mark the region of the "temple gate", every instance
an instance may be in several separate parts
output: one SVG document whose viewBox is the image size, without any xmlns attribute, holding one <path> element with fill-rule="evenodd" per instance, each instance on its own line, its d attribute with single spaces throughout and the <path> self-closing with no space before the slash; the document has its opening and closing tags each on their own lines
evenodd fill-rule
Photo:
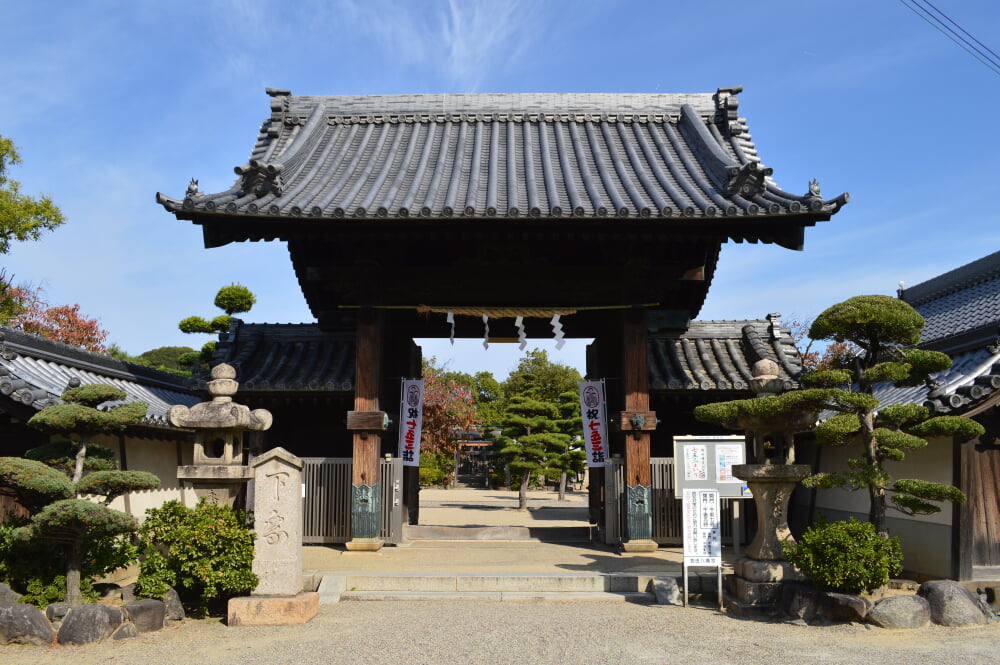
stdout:
<svg viewBox="0 0 1000 665">
<path fill-rule="evenodd" d="M 588 353 L 587 376 L 605 379 L 617 427 L 611 451 L 624 456 L 626 550 L 653 551 L 650 506 L 650 447 L 666 449 L 673 434 L 697 432 L 689 413 L 694 403 L 749 396 L 740 371 L 760 353 L 775 361 L 786 343 L 776 321 L 739 322 L 736 332 L 718 324 L 715 336 L 692 334 L 725 241 L 765 242 L 801 250 L 805 228 L 829 219 L 849 198 L 824 199 L 815 180 L 801 196 L 779 189 L 762 163 L 737 108 L 739 88 L 721 88 L 710 94 L 476 94 L 365 96 L 296 96 L 285 90 L 268 89 L 272 107 L 247 162 L 235 169 L 238 179 L 227 191 L 205 194 L 193 180 L 184 198 L 156 197 L 176 217 L 202 226 L 206 248 L 239 241 L 280 240 L 287 242 L 293 266 L 316 322 L 309 331 L 291 326 L 255 330 L 239 322 L 220 340 L 220 354 L 239 369 L 247 402 L 256 389 L 276 418 L 270 437 L 301 456 L 353 456 L 350 549 L 379 549 L 380 456 L 395 453 L 395 436 L 387 406 L 395 404 L 400 378 L 420 374 L 418 337 L 481 337 L 485 329 L 501 337 L 554 335 L 595 339 Z M 295 419 L 297 401 L 324 400 L 331 410 L 330 421 L 305 427 Z M 601 511 L 600 472 L 591 475 L 592 507 Z M 247 349 L 254 345 L 285 351 L 264 361 Z M 791 382 L 797 368 L 790 353 L 783 374 Z M 769 324 L 773 333 L 765 344 L 759 335 Z M 291 424 L 282 432 L 283 409 Z"/>
</svg>

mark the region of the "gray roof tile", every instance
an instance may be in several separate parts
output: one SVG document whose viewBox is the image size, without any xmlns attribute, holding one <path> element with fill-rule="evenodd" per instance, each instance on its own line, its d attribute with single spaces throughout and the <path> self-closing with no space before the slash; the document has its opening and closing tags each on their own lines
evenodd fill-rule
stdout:
<svg viewBox="0 0 1000 665">
<path fill-rule="evenodd" d="M 760 359 L 769 359 L 779 363 L 779 377 L 784 378 L 787 389 L 798 388 L 798 376 L 801 371 L 801 359 L 787 328 L 782 328 L 776 316 L 768 320 L 742 321 L 693 321 L 689 328 L 675 333 L 660 333 L 649 337 L 649 362 L 650 388 L 654 391 L 698 390 L 703 391 L 730 391 L 749 392 L 752 365 Z"/>
<path fill-rule="evenodd" d="M 188 387 L 186 380 L 176 376 L 80 349 L 40 337 L 0 327 L 0 394 L 37 410 L 62 402 L 60 397 L 67 388 L 71 379 L 77 379 L 83 384 L 99 383 L 114 386 L 126 392 L 128 401 L 145 401 L 149 407 L 142 423 L 159 427 L 170 427 L 166 417 L 167 410 L 174 405 L 192 406 L 202 400 Z"/>
<path fill-rule="evenodd" d="M 926 326 L 923 332 L 920 345 L 948 352 L 962 351 L 995 340 L 1000 333 L 1000 251 L 901 291 L 899 296 L 916 309 L 926 319 Z"/>
<path fill-rule="evenodd" d="M 221 334 L 213 364 L 224 362 L 236 367 L 241 395 L 253 392 L 352 392 L 354 388 L 355 346 L 353 335 L 323 332 L 314 324 L 248 324 L 234 318 L 229 332 Z"/>
<path fill-rule="evenodd" d="M 848 201 L 847 194 L 825 201 L 816 190 L 800 196 L 783 191 L 771 179 L 771 170 L 760 164 L 744 119 L 737 114 L 737 89 L 721 89 L 713 94 L 485 94 L 342 96 L 293 96 L 284 91 L 272 91 L 271 116 L 265 121 L 248 163 L 235 169 L 240 177 L 228 191 L 205 195 L 191 191 L 183 200 L 157 195 L 160 203 L 183 218 L 194 215 L 287 217 L 309 219 L 441 217 L 501 218 L 556 217 L 723 218 L 809 214 L 827 218 Z"/>
</svg>

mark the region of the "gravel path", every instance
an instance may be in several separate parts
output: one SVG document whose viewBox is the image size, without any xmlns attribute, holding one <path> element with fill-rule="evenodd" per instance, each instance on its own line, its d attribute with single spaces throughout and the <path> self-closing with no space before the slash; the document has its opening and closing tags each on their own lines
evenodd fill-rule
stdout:
<svg viewBox="0 0 1000 665">
<path fill-rule="evenodd" d="M 997 662 L 1000 623 L 979 627 L 889 631 L 858 624 L 814 627 L 736 619 L 702 607 L 650 606 L 600 602 L 433 602 L 353 602 L 321 606 L 320 615 L 304 626 L 257 628 L 229 628 L 215 620 L 187 621 L 179 626 L 116 643 L 73 647 L 47 647 L 0 646 L 0 663 L 15 665 L 85 665 L 114 663 L 124 665 L 223 665 L 361 663 L 367 665 L 534 664 L 735 665 L 780 663 L 894 665 L 918 663 L 922 665 L 977 665 Z"/>
</svg>

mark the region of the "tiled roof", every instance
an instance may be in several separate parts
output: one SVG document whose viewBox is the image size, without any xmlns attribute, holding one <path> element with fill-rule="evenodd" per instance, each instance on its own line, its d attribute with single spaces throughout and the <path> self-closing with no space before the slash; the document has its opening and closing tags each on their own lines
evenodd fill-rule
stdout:
<svg viewBox="0 0 1000 665">
<path fill-rule="evenodd" d="M 354 375 L 356 356 L 353 335 L 322 332 L 315 324 L 247 324 L 235 318 L 229 332 L 220 335 L 213 363 L 225 362 L 236 368 L 241 394 L 252 392 L 350 392 L 354 390 Z"/>
<path fill-rule="evenodd" d="M 304 220 L 358 218 L 497 218 L 620 217 L 682 220 L 686 218 L 786 218 L 806 226 L 832 215 L 849 199 L 846 194 L 824 201 L 816 184 L 802 196 L 784 191 L 770 178 L 772 171 L 761 164 L 744 119 L 737 114 L 739 88 L 725 88 L 713 93 L 681 94 L 453 94 L 366 96 L 292 96 L 288 91 L 271 90 L 271 114 L 262 127 L 248 163 L 234 169 L 239 177 L 229 190 L 203 195 L 193 183 L 183 200 L 157 194 L 158 202 L 183 219 L 281 217 Z M 247 232 L 246 239 L 270 239 L 281 234 L 272 230 Z M 749 227 L 738 239 L 755 237 Z M 237 238 L 217 238 L 220 244 Z"/>
<path fill-rule="evenodd" d="M 787 328 L 782 328 L 776 314 L 767 320 L 743 321 L 694 321 L 687 330 L 671 334 L 651 335 L 649 343 L 649 362 L 650 388 L 654 391 L 696 390 L 707 391 L 748 391 L 753 363 L 768 358 L 778 363 L 780 377 L 785 380 L 786 389 L 798 388 L 798 376 L 801 371 L 801 359 Z"/>
<path fill-rule="evenodd" d="M 187 385 L 186 380 L 169 374 L 80 349 L 47 339 L 0 327 L 0 395 L 37 410 L 62 402 L 60 398 L 72 379 L 78 379 L 83 384 L 107 384 L 124 390 L 128 401 L 142 401 L 148 404 L 147 414 L 143 421 L 147 425 L 170 427 L 166 417 L 167 410 L 174 405 L 191 406 L 201 401 Z"/>
<path fill-rule="evenodd" d="M 954 356 L 952 367 L 933 376 L 933 384 L 913 387 L 894 387 L 889 383 L 876 386 L 875 395 L 883 406 L 902 403 L 921 404 L 930 408 L 938 415 L 953 413 L 961 414 L 978 405 L 1000 392 L 1000 348 L 992 346 Z"/>
<path fill-rule="evenodd" d="M 920 346 L 954 353 L 988 344 L 1000 336 L 1000 251 L 901 291 L 899 296 L 918 311 L 926 319 L 926 326 L 923 331 Z"/>
</svg>

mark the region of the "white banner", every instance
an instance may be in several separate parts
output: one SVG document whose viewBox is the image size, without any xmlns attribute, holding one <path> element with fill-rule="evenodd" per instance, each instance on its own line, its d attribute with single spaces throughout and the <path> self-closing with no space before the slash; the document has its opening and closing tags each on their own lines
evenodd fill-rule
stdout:
<svg viewBox="0 0 1000 665">
<path fill-rule="evenodd" d="M 604 381 L 579 381 L 580 402 L 587 461 L 588 467 L 604 467 L 609 454 L 605 401 Z"/>
<path fill-rule="evenodd" d="M 399 455 L 404 466 L 419 466 L 420 447 L 422 430 L 423 389 L 423 379 L 402 381 L 402 392 L 399 435 Z"/>
</svg>

